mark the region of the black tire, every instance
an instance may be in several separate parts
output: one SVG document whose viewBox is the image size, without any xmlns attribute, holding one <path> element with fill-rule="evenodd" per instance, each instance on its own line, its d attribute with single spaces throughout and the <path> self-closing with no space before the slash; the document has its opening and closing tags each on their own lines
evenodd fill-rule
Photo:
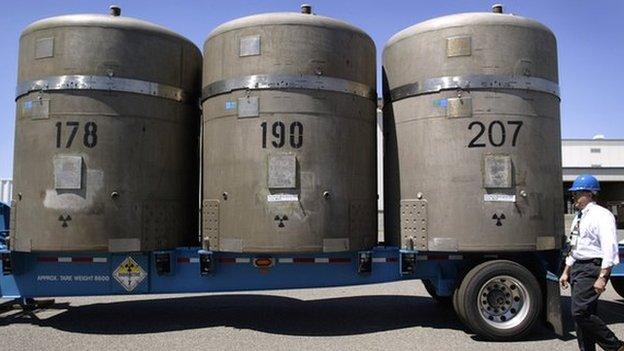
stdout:
<svg viewBox="0 0 624 351">
<path fill-rule="evenodd" d="M 611 277 L 610 281 L 614 289 L 620 296 L 620 297 L 624 298 L 624 277 Z"/>
<path fill-rule="evenodd" d="M 426 290 L 433 299 L 440 304 L 449 305 L 452 303 L 452 297 L 450 296 L 439 296 L 436 291 L 435 285 L 429 280 L 422 280 L 422 282 Z"/>
<path fill-rule="evenodd" d="M 460 322 L 466 327 L 466 323 L 464 313 L 459 307 L 459 287 L 457 287 L 454 292 L 453 297 L 452 304 L 453 302 L 453 308 Z"/>
<path fill-rule="evenodd" d="M 460 321 L 469 331 L 473 331 L 470 324 L 468 322 L 466 317 L 466 313 L 463 302 L 464 301 L 463 297 L 466 295 L 466 291 L 467 285 L 465 282 L 470 281 L 479 270 L 473 269 L 467 273 L 459 283 L 454 295 L 454 307 L 457 315 Z"/>
<path fill-rule="evenodd" d="M 524 336 L 531 331 L 539 319 L 542 308 L 542 295 L 539 283 L 532 273 L 518 263 L 504 260 L 496 260 L 483 263 L 473 268 L 466 276 L 458 289 L 457 304 L 458 314 L 467 327 L 476 334 L 487 339 L 499 341 L 516 340 Z"/>
</svg>

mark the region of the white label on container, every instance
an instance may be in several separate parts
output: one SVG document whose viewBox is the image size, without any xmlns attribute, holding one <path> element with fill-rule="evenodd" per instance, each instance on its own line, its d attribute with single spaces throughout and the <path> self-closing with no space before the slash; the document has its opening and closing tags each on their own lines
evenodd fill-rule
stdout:
<svg viewBox="0 0 624 351">
<path fill-rule="evenodd" d="M 484 201 L 495 202 L 516 202 L 516 195 L 500 194 L 484 194 Z"/>
<path fill-rule="evenodd" d="M 297 194 L 271 194 L 267 195 L 267 201 L 270 202 L 295 202 L 299 201 L 299 198 Z"/>
</svg>

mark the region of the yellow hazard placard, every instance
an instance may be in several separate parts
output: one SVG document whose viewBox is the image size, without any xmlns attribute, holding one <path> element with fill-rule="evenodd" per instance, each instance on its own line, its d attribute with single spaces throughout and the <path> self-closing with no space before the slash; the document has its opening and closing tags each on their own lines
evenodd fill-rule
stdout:
<svg viewBox="0 0 624 351">
<path fill-rule="evenodd" d="M 113 273 L 113 277 L 129 292 L 134 290 L 147 276 L 147 272 L 131 257 L 129 256 L 124 260 L 123 260 Z"/>
</svg>

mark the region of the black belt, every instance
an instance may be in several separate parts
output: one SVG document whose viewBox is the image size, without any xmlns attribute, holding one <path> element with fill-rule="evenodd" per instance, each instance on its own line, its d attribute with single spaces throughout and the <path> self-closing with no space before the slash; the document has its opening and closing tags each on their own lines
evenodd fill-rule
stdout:
<svg viewBox="0 0 624 351">
<path fill-rule="evenodd" d="M 593 263 L 599 265 L 603 264 L 602 263 L 602 258 L 589 258 L 591 259 L 575 260 L 575 263 L 579 263 L 584 264 Z"/>
</svg>

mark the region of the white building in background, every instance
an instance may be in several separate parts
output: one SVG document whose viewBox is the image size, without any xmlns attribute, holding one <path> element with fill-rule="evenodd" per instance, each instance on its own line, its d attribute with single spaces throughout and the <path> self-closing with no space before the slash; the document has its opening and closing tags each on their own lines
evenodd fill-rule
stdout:
<svg viewBox="0 0 624 351">
<path fill-rule="evenodd" d="M 605 139 L 602 135 L 598 135 L 592 139 L 566 139 L 562 140 L 562 154 L 563 176 L 564 182 L 572 182 L 577 175 L 583 173 L 590 173 L 594 175 L 602 182 L 624 182 L 624 139 Z"/>
<path fill-rule="evenodd" d="M 620 242 L 624 243 L 624 139 L 606 139 L 600 134 L 591 139 L 562 139 L 563 185 L 566 190 L 579 174 L 589 173 L 597 177 L 601 184 L 601 191 L 599 195 L 599 203 L 612 211 L 616 218 Z M 566 224 L 571 224 L 574 211 L 569 193 L 564 193 L 566 201 Z"/>
<path fill-rule="evenodd" d="M 6 204 L 10 204 L 12 197 L 12 180 L 8 179 L 0 179 L 0 202 L 4 202 Z"/>
</svg>

